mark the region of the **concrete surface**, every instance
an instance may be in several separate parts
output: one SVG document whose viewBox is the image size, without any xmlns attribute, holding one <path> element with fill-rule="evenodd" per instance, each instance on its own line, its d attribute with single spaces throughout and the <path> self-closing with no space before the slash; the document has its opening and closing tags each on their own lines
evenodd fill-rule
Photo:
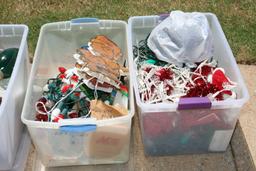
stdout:
<svg viewBox="0 0 256 171">
<path fill-rule="evenodd" d="M 133 121 L 132 137 L 131 141 L 130 158 L 129 162 L 125 164 L 109 165 L 84 166 L 66 167 L 45 168 L 37 157 L 34 147 L 32 146 L 30 151 L 30 155 L 28 159 L 26 171 L 66 171 L 99 170 L 111 171 L 118 170 L 148 170 L 153 171 L 178 170 L 187 171 L 185 170 L 194 171 L 204 170 L 215 171 L 231 171 L 236 170 L 241 171 L 248 170 L 246 171 L 255 170 L 256 156 L 256 123 L 256 105 L 254 104 L 256 97 L 255 98 L 256 82 L 256 75 L 253 74 L 256 72 L 256 66 L 240 65 L 240 68 L 246 82 L 251 98 L 249 102 L 243 108 L 240 115 L 240 121 L 237 126 L 231 141 L 230 145 L 225 153 L 204 154 L 194 155 L 185 155 L 162 157 L 148 157 L 144 155 L 143 144 L 142 145 L 141 135 L 139 127 L 138 117 L 136 114 Z"/>
<path fill-rule="evenodd" d="M 240 69 L 247 86 L 249 92 L 250 98 L 249 102 L 245 105 L 241 111 L 241 114 L 239 120 L 246 140 L 254 162 L 256 165 L 256 66 L 240 65 Z"/>
</svg>

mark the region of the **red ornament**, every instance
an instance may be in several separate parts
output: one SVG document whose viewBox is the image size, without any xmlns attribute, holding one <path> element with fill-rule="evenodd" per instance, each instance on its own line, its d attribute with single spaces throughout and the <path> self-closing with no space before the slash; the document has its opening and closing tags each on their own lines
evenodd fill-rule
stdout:
<svg viewBox="0 0 256 171">
<path fill-rule="evenodd" d="M 206 77 L 210 74 L 212 73 L 213 67 L 206 65 L 205 65 L 201 67 L 201 74 L 200 72 L 201 75 Z M 199 70 L 198 71 L 199 73 Z"/>
<path fill-rule="evenodd" d="M 63 86 L 61 91 L 62 93 L 66 93 L 70 88 L 70 85 L 66 85 L 64 86 Z"/>
<path fill-rule="evenodd" d="M 46 121 L 44 122 L 48 121 L 48 116 L 46 114 L 42 114 L 38 113 L 36 115 L 36 121 Z"/>
<path fill-rule="evenodd" d="M 205 65 L 201 67 L 201 73 L 199 69 L 198 69 L 194 72 L 198 74 L 193 74 L 192 79 L 194 81 L 195 85 L 193 85 L 189 83 L 186 87 L 191 88 L 186 92 L 188 93 L 184 96 L 182 97 L 204 97 L 211 93 L 212 94 L 214 94 L 222 90 L 223 90 L 223 85 L 226 84 L 232 85 L 232 82 L 225 76 L 224 71 L 222 68 L 216 68 L 215 70 L 213 67 L 206 65 Z M 214 98 L 217 100 L 222 100 L 224 99 L 223 94 L 232 95 L 232 91 L 228 90 L 226 90 L 221 92 Z M 207 77 L 211 74 L 212 74 L 212 81 L 211 83 L 207 81 Z M 201 75 L 196 75 L 199 74 Z"/>
<path fill-rule="evenodd" d="M 204 79 L 199 77 L 198 77 L 192 81 L 194 81 L 194 82 L 197 86 L 201 86 L 206 84 Z"/>
<path fill-rule="evenodd" d="M 216 86 L 221 90 L 223 89 L 223 85 L 226 84 L 232 85 L 232 84 L 228 77 L 226 77 L 224 70 L 221 68 L 216 68 L 213 72 L 212 79 L 212 83 Z"/>
<path fill-rule="evenodd" d="M 75 92 L 74 95 L 78 97 L 80 96 L 80 92 Z"/>
<path fill-rule="evenodd" d="M 78 82 L 78 76 L 77 75 L 73 75 L 72 77 L 71 75 L 71 79 L 76 82 Z"/>
<path fill-rule="evenodd" d="M 59 67 L 58 69 L 60 73 L 64 74 L 66 71 L 67 70 L 63 67 Z"/>
<path fill-rule="evenodd" d="M 166 86 L 167 92 L 168 97 L 170 95 L 171 95 L 173 88 L 173 87 L 167 84 Z"/>
<path fill-rule="evenodd" d="M 225 90 L 221 92 L 214 98 L 217 100 L 224 100 L 224 96 L 225 94 L 231 96 L 232 95 L 232 91 L 230 90 Z"/>
<path fill-rule="evenodd" d="M 203 76 L 201 77 L 207 78 L 207 76 L 211 74 L 214 68 L 210 66 L 206 65 L 202 66 L 201 68 L 197 68 L 195 71 L 195 74 L 192 75 L 192 80 L 196 79 L 197 78 Z M 201 75 L 198 75 L 199 74 Z"/>
<path fill-rule="evenodd" d="M 150 72 L 152 68 L 148 67 L 147 67 L 143 70 L 146 71 L 148 74 Z"/>
<path fill-rule="evenodd" d="M 43 97 L 41 98 L 37 101 L 42 103 L 37 103 L 36 108 L 37 106 L 37 108 L 40 112 L 47 113 L 46 108 L 42 105 L 46 104 L 47 100 L 45 97 Z"/>
<path fill-rule="evenodd" d="M 53 122 L 57 122 L 61 119 L 64 119 L 64 115 L 63 114 L 59 114 L 58 117 L 54 118 L 53 121 Z"/>
<path fill-rule="evenodd" d="M 224 94 L 226 94 L 231 96 L 232 95 L 232 91 L 230 90 L 225 90 L 221 92 Z"/>
<path fill-rule="evenodd" d="M 205 97 L 209 94 L 211 93 L 212 94 L 217 93 L 215 92 L 219 91 L 218 87 L 217 87 L 213 84 L 207 82 L 207 83 L 203 81 L 198 81 L 196 85 L 195 86 L 189 85 L 190 89 L 188 90 L 186 95 L 182 97 Z M 221 100 L 222 98 L 222 96 L 220 95 L 216 97 L 217 100 Z"/>
<path fill-rule="evenodd" d="M 160 81 L 168 80 L 172 79 L 172 75 L 173 73 L 170 69 L 164 68 L 161 69 L 157 71 L 156 71 L 155 75 L 157 76 Z"/>
<path fill-rule="evenodd" d="M 124 85 L 120 85 L 120 90 L 125 91 L 123 92 L 128 92 L 128 88 Z"/>
<path fill-rule="evenodd" d="M 41 97 L 38 101 L 43 103 L 44 105 L 47 101 L 47 99 L 45 97 Z"/>
<path fill-rule="evenodd" d="M 75 112 L 73 112 L 69 114 L 69 118 L 78 118 L 79 117 L 77 113 Z"/>
<path fill-rule="evenodd" d="M 65 74 L 61 74 L 60 73 L 59 78 L 63 79 L 67 77 L 66 76 Z"/>
<path fill-rule="evenodd" d="M 218 101 L 224 100 L 223 95 L 224 94 L 220 93 L 214 98 Z"/>
</svg>

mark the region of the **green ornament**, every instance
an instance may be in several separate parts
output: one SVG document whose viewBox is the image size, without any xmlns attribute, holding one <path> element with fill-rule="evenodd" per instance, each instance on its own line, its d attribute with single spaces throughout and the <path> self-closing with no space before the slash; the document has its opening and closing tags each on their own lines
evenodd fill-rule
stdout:
<svg viewBox="0 0 256 171">
<path fill-rule="evenodd" d="M 66 109 L 67 107 L 70 111 L 78 100 L 79 102 L 80 97 L 75 95 L 74 93 L 70 94 L 64 101 L 64 102 L 66 106 Z"/>
<path fill-rule="evenodd" d="M 76 102 L 74 101 L 78 101 L 80 97 L 75 95 L 73 92 L 70 96 L 70 100 Z"/>
<path fill-rule="evenodd" d="M 156 61 L 152 59 L 148 59 L 147 61 L 146 59 L 146 63 L 149 64 L 153 64 L 153 66 L 156 62 Z"/>
<path fill-rule="evenodd" d="M 11 76 L 16 60 L 19 49 L 17 48 L 8 48 L 10 49 L 6 49 L 0 53 L 0 79 L 7 78 L 9 78 Z"/>
<path fill-rule="evenodd" d="M 55 89 L 56 88 L 56 84 L 53 82 L 49 84 L 48 87 L 48 88 L 50 91 Z"/>
<path fill-rule="evenodd" d="M 57 105 L 57 109 L 58 107 L 61 111 L 64 106 L 64 104 L 65 103 L 61 102 Z"/>
<path fill-rule="evenodd" d="M 110 95 L 112 94 L 108 93 L 107 93 L 103 91 L 97 90 L 98 99 L 99 99 L 104 102 L 105 101 L 109 101 L 110 103 Z"/>
<path fill-rule="evenodd" d="M 128 97 L 129 96 L 128 93 L 129 92 L 123 91 L 122 90 L 120 91 L 122 95 Z"/>
<path fill-rule="evenodd" d="M 67 118 L 68 110 L 67 108 L 63 108 L 63 111 L 62 109 L 61 114 L 65 115 L 64 116 L 64 118 Z"/>
<path fill-rule="evenodd" d="M 80 108 L 79 113 L 80 116 L 86 116 L 88 114 L 89 110 L 88 104 L 89 106 L 88 100 L 87 102 L 85 98 L 81 98 L 83 99 L 80 99 L 79 104 Z"/>
</svg>

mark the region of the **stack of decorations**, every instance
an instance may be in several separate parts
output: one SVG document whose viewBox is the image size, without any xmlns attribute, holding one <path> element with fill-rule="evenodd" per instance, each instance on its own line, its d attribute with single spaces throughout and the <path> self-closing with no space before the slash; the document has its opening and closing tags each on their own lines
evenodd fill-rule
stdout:
<svg viewBox="0 0 256 171">
<path fill-rule="evenodd" d="M 197 13 L 184 13 L 179 11 L 171 12 L 171 15 L 156 26 L 146 39 L 139 42 L 138 46 L 134 46 L 134 63 L 137 69 L 137 77 L 141 102 L 147 103 L 178 102 L 181 97 L 207 97 L 212 101 L 225 100 L 231 98 L 236 98 L 235 87 L 236 89 L 236 83 L 232 82 L 225 74 L 225 70 L 219 67 L 217 62 L 213 57 L 213 50 L 212 35 L 206 18 L 203 14 Z"/>
<path fill-rule="evenodd" d="M 103 35 L 99 35 L 91 39 L 88 43 L 77 50 L 77 52 L 73 56 L 76 61 L 74 68 L 67 69 L 63 67 L 59 67 L 59 73 L 57 77 L 49 79 L 43 89 L 43 95 L 37 102 L 35 105 L 37 113 L 36 114 L 36 120 L 41 121 L 58 122 L 63 119 L 84 118 L 92 117 L 98 120 L 105 119 L 127 115 L 128 113 L 128 100 L 127 75 L 128 69 L 118 63 L 118 61 L 122 56 L 121 49 L 113 42 Z"/>
</svg>

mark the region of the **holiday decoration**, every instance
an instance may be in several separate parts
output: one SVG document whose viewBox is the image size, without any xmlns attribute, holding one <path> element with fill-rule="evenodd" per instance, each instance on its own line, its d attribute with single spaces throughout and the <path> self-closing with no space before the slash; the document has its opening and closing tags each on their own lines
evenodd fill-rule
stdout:
<svg viewBox="0 0 256 171">
<path fill-rule="evenodd" d="M 165 62 L 158 60 L 152 51 L 148 47 L 146 44 L 147 39 L 139 42 L 139 46 L 134 48 L 134 57 L 135 55 L 134 63 L 137 69 L 137 77 L 139 88 L 140 95 L 142 102 L 149 103 L 174 102 L 178 102 L 180 98 L 187 97 L 208 97 L 210 100 L 215 101 L 224 100 L 228 98 L 236 98 L 235 88 L 237 83 L 232 82 L 225 74 L 224 68 L 218 68 L 217 63 L 213 58 L 202 61 L 198 63 L 194 63 L 193 65 L 185 63 L 181 66 L 178 66 L 174 64 Z"/>
<path fill-rule="evenodd" d="M 5 91 L 7 88 L 9 81 L 10 78 L 13 70 L 13 68 L 15 64 L 17 56 L 19 49 L 17 48 L 7 48 L 9 49 L 4 49 L 4 50 L 0 52 L 0 105 L 2 102 L 2 98 L 4 98 Z"/>
<path fill-rule="evenodd" d="M 135 70 L 135 87 L 138 90 L 140 101 L 144 105 L 139 105 L 141 112 L 140 116 L 143 139 L 146 154 L 153 155 L 168 155 L 190 153 L 197 153 L 211 151 L 219 151 L 221 145 L 225 146 L 225 138 L 232 135 L 235 121 L 232 110 L 227 110 L 227 108 L 211 108 L 221 101 L 227 101 L 237 98 L 237 84 L 229 78 L 229 72 L 225 72 L 224 65 L 218 63 L 219 57 L 213 56 L 214 52 L 211 32 L 206 17 L 200 14 L 203 24 L 197 27 L 200 22 L 189 22 L 194 20 L 193 16 L 189 16 L 183 21 L 170 17 L 163 20 L 158 18 L 156 26 L 146 38 L 137 42 L 138 37 L 134 38 L 136 43 L 133 47 L 133 53 L 134 59 L 133 63 Z M 205 25 L 207 29 L 203 39 L 199 33 Z M 174 25 L 166 24 L 167 22 L 174 23 L 185 23 L 180 25 Z"/>
<path fill-rule="evenodd" d="M 124 67 L 117 62 L 122 55 L 121 50 L 116 44 L 106 37 L 102 35 L 99 35 L 89 41 L 88 45 L 84 45 L 76 51 L 78 52 L 73 55 L 76 61 L 74 68 L 70 68 L 68 69 L 62 66 L 58 67 L 59 74 L 54 78 L 49 79 L 43 89 L 43 96 L 35 103 L 36 113 L 36 120 L 39 121 L 58 122 L 63 119 L 82 118 L 94 117 L 99 120 L 123 116 L 128 114 L 128 110 L 127 107 L 128 101 L 122 99 L 128 99 L 128 89 L 126 86 L 127 82 L 123 82 L 120 78 L 126 77 L 128 69 Z M 115 101 L 117 92 L 119 92 L 125 96 L 118 102 Z"/>
<path fill-rule="evenodd" d="M 3 50 L 0 54 L 0 79 L 7 78 L 9 78 L 11 76 L 16 60 L 19 49 L 17 48 L 11 48 Z"/>
</svg>

